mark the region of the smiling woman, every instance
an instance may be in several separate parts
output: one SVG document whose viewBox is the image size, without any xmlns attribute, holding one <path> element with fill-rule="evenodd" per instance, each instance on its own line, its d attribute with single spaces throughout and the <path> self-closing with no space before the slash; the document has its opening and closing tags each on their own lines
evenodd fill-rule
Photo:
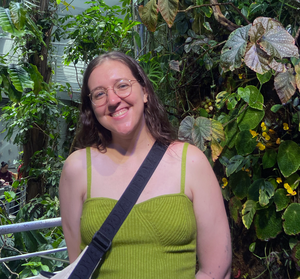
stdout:
<svg viewBox="0 0 300 279">
<path fill-rule="evenodd" d="M 168 120 L 167 114 L 158 99 L 149 80 L 138 63 L 130 57 L 118 52 L 110 52 L 94 59 L 87 68 L 84 76 L 81 97 L 81 109 L 80 130 L 77 136 L 77 151 L 73 152 L 65 162 L 60 181 L 60 198 L 62 222 L 70 260 L 72 263 L 84 248 L 91 242 L 94 234 L 101 226 L 129 183 L 155 142 L 167 146 L 167 150 L 132 210 L 113 240 L 112 249 L 108 252 L 102 265 L 94 274 L 95 278 L 110 279 L 123 278 L 164 279 L 171 278 L 200 279 L 211 278 L 230 279 L 231 249 L 229 228 L 219 185 L 210 165 L 205 156 L 197 147 L 176 140 L 174 131 Z M 196 253 L 200 262 L 200 269 L 195 275 Z"/>
</svg>

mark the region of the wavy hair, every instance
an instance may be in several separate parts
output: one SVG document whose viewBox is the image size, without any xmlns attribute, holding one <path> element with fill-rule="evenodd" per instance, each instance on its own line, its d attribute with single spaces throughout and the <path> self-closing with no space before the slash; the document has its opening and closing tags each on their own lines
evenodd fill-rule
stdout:
<svg viewBox="0 0 300 279">
<path fill-rule="evenodd" d="M 93 111 L 91 102 L 89 97 L 90 91 L 88 87 L 88 81 L 91 74 L 94 69 L 106 61 L 113 60 L 118 61 L 124 64 L 128 67 L 135 78 L 148 94 L 147 102 L 144 107 L 145 122 L 148 129 L 153 138 L 163 144 L 169 144 L 176 139 L 176 133 L 169 121 L 168 116 L 164 108 L 158 98 L 149 79 L 139 64 L 132 58 L 123 53 L 114 51 L 114 52 L 105 53 L 93 59 L 89 64 L 83 76 L 83 83 L 81 91 L 81 102 L 79 128 L 76 138 L 75 148 L 78 149 L 92 146 L 96 146 L 100 151 L 105 152 L 107 145 L 111 143 L 112 139 L 111 132 L 102 126 L 98 121 Z"/>
</svg>

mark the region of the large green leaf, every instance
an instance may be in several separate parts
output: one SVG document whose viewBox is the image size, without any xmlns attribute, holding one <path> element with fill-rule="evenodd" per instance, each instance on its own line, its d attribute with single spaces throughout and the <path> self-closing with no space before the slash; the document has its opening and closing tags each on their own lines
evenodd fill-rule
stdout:
<svg viewBox="0 0 300 279">
<path fill-rule="evenodd" d="M 243 206 L 242 213 L 242 219 L 244 226 L 248 229 L 249 229 L 252 223 L 254 216 L 256 212 L 256 208 L 257 206 L 255 201 L 251 200 L 247 200 Z"/>
<path fill-rule="evenodd" d="M 294 94 L 296 90 L 296 78 L 294 74 L 294 69 L 290 67 L 287 71 L 275 74 L 274 83 L 275 88 L 278 96 L 280 99 L 282 104 L 285 104 Z"/>
<path fill-rule="evenodd" d="M 188 116 L 184 118 L 180 124 L 178 132 L 178 138 L 181 140 L 189 142 L 189 143 L 193 144 L 192 133 L 192 131 L 195 121 L 194 117 Z"/>
<path fill-rule="evenodd" d="M 237 224 L 240 219 L 240 212 L 242 208 L 242 204 L 240 200 L 235 196 L 231 198 L 229 202 L 229 209 L 231 217 Z"/>
<path fill-rule="evenodd" d="M 6 32 L 8 32 L 15 36 L 20 36 L 24 34 L 24 32 L 22 31 L 20 31 L 14 26 L 13 21 L 10 14 L 10 10 L 9 9 L 5 9 L 1 7 L 0 8 L 0 26 L 1 26 L 3 31 Z"/>
<path fill-rule="evenodd" d="M 33 90 L 36 95 L 42 90 L 43 78 L 43 77 L 39 71 L 38 70 L 37 66 L 35 65 L 30 64 L 30 66 L 26 69 L 30 75 L 31 80 L 34 82 L 34 90 Z"/>
<path fill-rule="evenodd" d="M 178 0 L 158 0 L 158 7 L 162 16 L 170 28 L 172 27 L 174 21 L 178 11 Z"/>
<path fill-rule="evenodd" d="M 274 205 L 271 206 L 265 209 L 258 211 L 254 219 L 254 223 L 256 231 L 257 236 L 260 240 L 267 241 L 272 238 L 272 239 L 277 237 L 276 236 L 282 231 L 282 221 L 280 215 L 275 209 Z"/>
<path fill-rule="evenodd" d="M 232 32 L 229 37 L 221 52 L 221 58 L 220 56 L 221 64 L 222 68 L 226 71 L 230 70 L 232 71 L 235 69 L 240 67 L 242 63 L 242 59 L 245 53 L 248 39 L 248 32 L 251 26 L 251 24 L 248 25 L 243 27 L 241 27 Z"/>
<path fill-rule="evenodd" d="M 286 234 L 291 235 L 296 235 L 300 233 L 300 204 L 296 203 L 293 203 L 289 205 L 282 216 L 282 219 L 285 220 L 283 224 L 283 227 Z"/>
<path fill-rule="evenodd" d="M 24 92 L 25 89 L 33 89 L 34 87 L 34 83 L 30 78 L 30 77 L 26 71 L 22 68 L 19 66 L 15 64 L 10 64 L 8 68 L 8 72 L 10 76 L 10 78 L 13 84 L 17 91 Z"/>
<path fill-rule="evenodd" d="M 223 148 L 220 143 L 225 140 L 225 135 L 224 133 L 222 124 L 220 122 L 213 119 L 211 119 L 211 141 L 212 159 L 213 161 L 217 161 L 216 160 L 222 152 Z"/>
<path fill-rule="evenodd" d="M 265 180 L 263 186 L 262 184 L 259 190 L 259 203 L 261 206 L 265 206 L 269 204 L 270 199 L 274 196 L 274 189 L 273 185 L 269 182 Z"/>
<path fill-rule="evenodd" d="M 248 189 L 247 198 L 256 202 L 259 201 L 259 192 L 262 186 L 264 186 L 264 180 L 263 178 L 259 178 L 259 179 L 253 181 L 253 182 Z"/>
<path fill-rule="evenodd" d="M 229 188 L 231 188 L 235 196 L 242 200 L 244 198 L 247 196 L 248 187 L 249 187 L 251 182 L 248 173 L 243 171 L 239 171 L 239 172 L 232 174 L 229 178 Z"/>
<path fill-rule="evenodd" d="M 26 20 L 26 13 L 27 13 L 26 9 L 24 9 L 23 5 L 19 4 L 21 3 L 11 2 L 10 5 L 10 12 L 12 21 L 15 27 L 20 31 L 24 28 Z"/>
<path fill-rule="evenodd" d="M 215 105 L 218 110 L 220 110 L 224 105 L 228 99 L 230 95 L 230 93 L 226 91 L 222 91 L 218 93 L 215 99 Z"/>
<path fill-rule="evenodd" d="M 240 167 L 244 161 L 244 157 L 240 155 L 236 155 L 232 157 L 231 157 L 226 166 L 226 176 L 228 177 L 235 172 L 236 172 L 236 170 L 240 168 Z"/>
<path fill-rule="evenodd" d="M 255 109 L 261 110 L 265 109 L 263 108 L 264 102 L 264 98 L 263 96 L 257 88 L 258 87 L 252 86 L 254 85 L 250 85 L 246 87 L 250 92 L 249 105 L 251 107 Z"/>
<path fill-rule="evenodd" d="M 238 126 L 240 129 L 241 130 L 248 130 L 255 129 L 259 123 L 260 123 L 263 118 L 265 113 L 264 110 L 259 110 L 248 107 L 245 111 L 240 114 L 237 119 Z"/>
<path fill-rule="evenodd" d="M 256 147 L 257 143 L 256 139 L 252 137 L 252 135 L 249 130 L 243 130 L 238 134 L 235 142 L 235 146 L 238 154 L 241 155 L 246 155 L 252 153 Z"/>
<path fill-rule="evenodd" d="M 276 164 L 277 160 L 277 152 L 273 149 L 267 149 L 266 152 L 265 152 L 262 160 L 263 166 L 264 169 L 273 167 Z"/>
<path fill-rule="evenodd" d="M 210 119 L 203 117 L 197 117 L 195 121 L 194 126 L 192 132 L 192 138 L 194 143 L 197 147 L 203 151 L 205 151 L 206 148 L 205 143 L 206 141 L 210 141 L 211 139 L 212 132 L 211 121 Z"/>
<path fill-rule="evenodd" d="M 158 13 L 158 7 L 156 3 L 156 0 L 150 0 L 145 6 L 141 5 L 138 9 L 140 17 L 143 23 L 147 28 L 149 31 L 154 32 L 156 29 Z"/>
<path fill-rule="evenodd" d="M 294 173 L 299 169 L 300 163 L 300 148 L 296 142 L 289 140 L 281 143 L 279 147 L 278 152 L 277 160 L 279 168 L 284 177 L 287 177 Z"/>
<path fill-rule="evenodd" d="M 235 144 L 236 139 L 238 135 L 239 131 L 236 120 L 232 122 L 225 126 L 226 145 L 230 148 L 232 148 Z"/>
<path fill-rule="evenodd" d="M 286 195 L 286 190 L 282 188 L 281 188 L 277 190 L 276 191 L 274 195 L 274 202 L 276 206 L 276 211 L 280 211 L 286 208 L 290 202 L 290 198 L 287 196 Z"/>
</svg>

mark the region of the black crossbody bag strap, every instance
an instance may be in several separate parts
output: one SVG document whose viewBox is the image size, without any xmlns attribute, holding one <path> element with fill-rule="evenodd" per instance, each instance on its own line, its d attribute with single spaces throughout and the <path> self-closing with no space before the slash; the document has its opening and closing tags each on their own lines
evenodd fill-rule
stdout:
<svg viewBox="0 0 300 279">
<path fill-rule="evenodd" d="M 155 170 L 168 147 L 157 142 L 156 141 L 145 159 L 123 194 L 122 195 L 101 227 L 95 234 L 87 249 L 69 277 L 69 279 L 89 279 L 105 254 L 109 250 L 113 238 L 125 220 Z"/>
</svg>

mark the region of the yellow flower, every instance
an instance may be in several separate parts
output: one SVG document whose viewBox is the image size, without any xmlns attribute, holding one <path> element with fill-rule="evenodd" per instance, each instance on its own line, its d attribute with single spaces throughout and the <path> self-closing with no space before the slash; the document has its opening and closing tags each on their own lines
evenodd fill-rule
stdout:
<svg viewBox="0 0 300 279">
<path fill-rule="evenodd" d="M 262 122 L 261 125 L 262 131 L 266 131 L 267 129 L 266 124 L 265 126 L 265 122 Z"/>
<path fill-rule="evenodd" d="M 289 184 L 288 183 L 284 183 L 284 188 L 287 190 L 288 194 L 293 196 L 297 194 L 295 190 L 294 192 L 293 190 Z"/>
<path fill-rule="evenodd" d="M 262 135 L 267 141 L 270 140 L 270 136 L 265 132 L 263 132 Z"/>
<path fill-rule="evenodd" d="M 275 134 L 275 131 L 273 129 L 269 129 L 269 133 L 274 134 Z"/>
<path fill-rule="evenodd" d="M 242 74 L 238 74 L 240 80 L 241 78 L 242 80 L 243 76 Z"/>
<path fill-rule="evenodd" d="M 223 184 L 222 186 L 223 190 L 228 184 L 228 180 L 224 177 L 222 179 Z"/>
<path fill-rule="evenodd" d="M 263 145 L 263 144 L 259 142 L 256 146 L 262 151 L 265 149 L 265 145 Z"/>
<path fill-rule="evenodd" d="M 276 143 L 277 144 L 279 145 L 281 143 L 281 139 L 279 138 L 277 138 Z"/>
<path fill-rule="evenodd" d="M 283 129 L 285 130 L 289 130 L 289 127 L 287 123 L 283 123 Z"/>
<path fill-rule="evenodd" d="M 277 176 L 276 181 L 278 184 L 283 182 L 282 181 L 282 180 L 279 176 L 278 178 Z"/>
<path fill-rule="evenodd" d="M 249 130 L 252 136 L 252 138 L 256 137 L 258 134 L 256 131 L 250 130 Z"/>
</svg>

